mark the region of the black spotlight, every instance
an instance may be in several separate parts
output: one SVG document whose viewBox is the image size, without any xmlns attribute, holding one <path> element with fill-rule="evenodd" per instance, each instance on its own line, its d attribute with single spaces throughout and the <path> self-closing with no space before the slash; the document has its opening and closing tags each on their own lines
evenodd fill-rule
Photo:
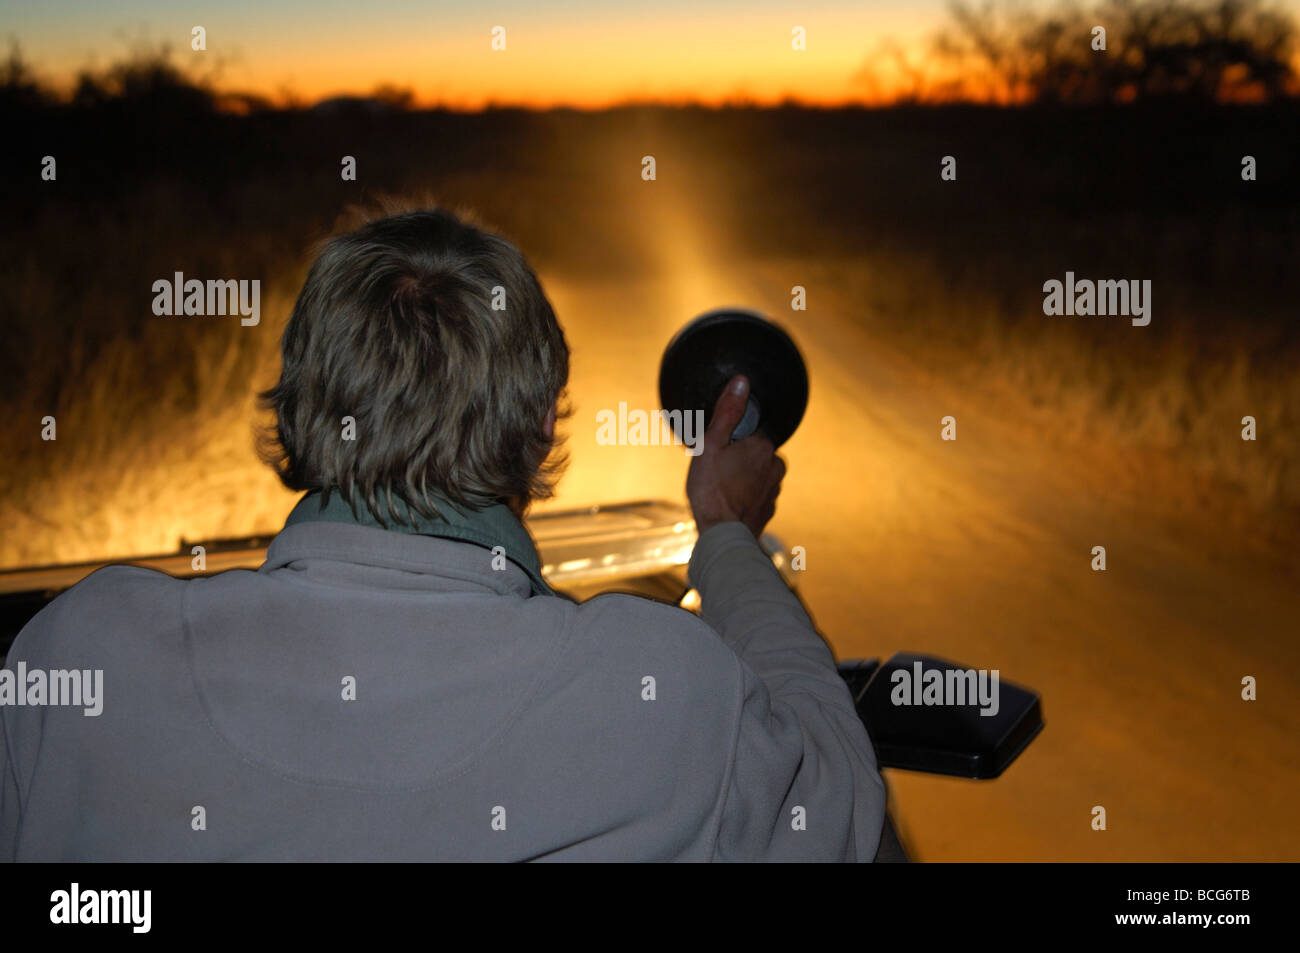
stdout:
<svg viewBox="0 0 1300 953">
<path fill-rule="evenodd" d="M 706 429 L 716 402 L 731 377 L 741 373 L 751 382 L 750 400 L 744 417 L 731 436 L 737 441 L 759 430 L 778 448 L 793 434 L 804 416 L 809 394 L 808 374 L 801 354 L 788 334 L 756 312 L 734 307 L 705 312 L 688 323 L 670 342 L 662 358 L 659 377 L 660 400 L 664 410 L 690 412 L 703 411 Z M 674 428 L 681 439 L 681 414 L 674 419 Z"/>
</svg>

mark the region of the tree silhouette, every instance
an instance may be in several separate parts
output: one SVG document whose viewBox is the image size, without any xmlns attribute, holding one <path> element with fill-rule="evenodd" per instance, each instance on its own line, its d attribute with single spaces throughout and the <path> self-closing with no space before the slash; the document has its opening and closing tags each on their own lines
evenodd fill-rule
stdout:
<svg viewBox="0 0 1300 953">
<path fill-rule="evenodd" d="M 47 103 L 49 96 L 36 79 L 34 72 L 24 58 L 16 41 L 11 41 L 9 53 L 0 64 L 0 105 L 7 107 L 38 107 Z"/>
<path fill-rule="evenodd" d="M 1009 4 L 955 2 L 950 8 L 952 24 L 934 37 L 934 53 L 957 74 L 957 88 L 968 98 L 992 98 L 1000 101 L 1069 104 L 1115 103 L 1158 100 L 1215 101 L 1273 101 L 1296 93 L 1296 21 L 1291 14 L 1255 0 L 1108 0 L 1085 9 L 1067 1 L 1042 11 Z M 1093 49 L 1094 27 L 1106 29 L 1106 50 Z"/>
<path fill-rule="evenodd" d="M 182 115 L 210 113 L 214 105 L 214 93 L 204 79 L 187 74 L 172 62 L 170 48 L 164 45 L 155 49 L 140 47 L 128 57 L 98 74 L 86 70 L 79 73 L 71 102 L 76 107 L 96 107 L 110 102 L 119 104 L 124 108 Z"/>
</svg>

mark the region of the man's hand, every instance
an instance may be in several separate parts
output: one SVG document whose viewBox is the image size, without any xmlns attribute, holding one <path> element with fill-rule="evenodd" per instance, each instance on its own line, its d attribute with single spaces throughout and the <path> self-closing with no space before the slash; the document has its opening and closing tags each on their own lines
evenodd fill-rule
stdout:
<svg viewBox="0 0 1300 953">
<path fill-rule="evenodd" d="M 732 444 L 729 437 L 743 417 L 748 401 L 749 383 L 742 375 L 732 379 L 716 403 L 710 424 L 704 436 L 702 452 L 691 461 L 685 490 L 700 534 L 718 523 L 737 520 L 743 522 L 757 537 L 774 514 L 776 501 L 786 469 L 784 460 L 776 455 L 774 445 L 762 434 L 756 433 Z"/>
</svg>

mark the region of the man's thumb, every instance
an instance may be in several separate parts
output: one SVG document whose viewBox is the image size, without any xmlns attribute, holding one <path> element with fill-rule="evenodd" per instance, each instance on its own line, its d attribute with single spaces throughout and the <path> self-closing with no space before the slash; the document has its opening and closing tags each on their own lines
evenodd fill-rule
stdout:
<svg viewBox="0 0 1300 953">
<path fill-rule="evenodd" d="M 705 444 L 717 447 L 726 446 L 730 440 L 730 436 L 743 417 L 747 406 L 749 391 L 749 382 L 743 375 L 737 375 L 730 380 L 727 387 L 717 400 L 705 436 Z"/>
</svg>

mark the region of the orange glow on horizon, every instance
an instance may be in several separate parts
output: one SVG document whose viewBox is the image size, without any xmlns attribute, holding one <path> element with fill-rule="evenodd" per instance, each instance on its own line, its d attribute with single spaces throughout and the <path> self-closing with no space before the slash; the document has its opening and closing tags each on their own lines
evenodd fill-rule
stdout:
<svg viewBox="0 0 1300 953">
<path fill-rule="evenodd" d="M 769 107 L 787 103 L 817 108 L 889 106 L 901 102 L 945 103 L 960 100 L 1009 105 L 1019 98 L 968 75 L 959 75 L 933 52 L 934 34 L 950 24 L 943 0 L 789 10 L 758 1 L 743 14 L 705 2 L 692 6 L 671 5 L 662 12 L 581 5 L 565 12 L 521 9 L 496 13 L 506 25 L 505 49 L 493 49 L 492 20 L 465 9 L 437 17 L 379 6 L 369 17 L 293 17 L 273 9 L 209 14 L 207 50 L 190 49 L 190 22 L 164 5 L 148 29 L 166 43 L 137 41 L 122 50 L 118 14 L 105 7 L 100 24 L 69 20 L 45 22 L 34 12 L 12 24 L 21 49 L 41 80 L 69 95 L 83 70 L 102 74 L 106 65 L 129 59 L 131 49 L 171 49 L 171 63 L 188 77 L 209 82 L 229 112 L 247 110 L 247 96 L 276 106 L 309 105 L 331 98 L 409 93 L 411 107 L 475 111 L 490 107 L 601 109 L 632 104 Z M 1229 91 L 1224 99 L 1251 101 L 1250 91 Z M 802 29 L 802 50 L 791 33 Z M 1300 74 L 1300 53 L 1292 59 Z"/>
<path fill-rule="evenodd" d="M 742 103 L 773 105 L 788 101 L 817 106 L 886 104 L 907 93 L 907 76 L 896 61 L 901 54 L 911 63 L 924 62 L 929 35 L 942 21 L 942 6 L 935 0 L 928 11 L 906 6 L 789 10 L 758 5 L 744 13 L 704 5 L 661 12 L 608 7 L 561 15 L 540 9 L 503 16 L 506 49 L 492 49 L 491 20 L 474 16 L 441 22 L 381 13 L 372 21 L 297 20 L 287 27 L 270 21 L 274 14 L 222 24 L 215 12 L 209 17 L 206 52 L 192 52 L 188 40 L 190 26 L 172 14 L 150 26 L 152 36 L 165 35 L 173 64 L 188 76 L 205 77 L 226 97 L 255 96 L 277 105 L 308 104 L 339 96 L 368 96 L 381 87 L 412 92 L 412 105 L 471 111 L 494 105 L 595 110 L 631 103 L 724 105 Z M 70 94 L 79 73 L 88 68 L 97 73 L 128 55 L 120 44 L 68 34 L 27 36 L 19 23 L 21 49 L 45 81 Z M 133 49 L 159 49 L 163 43 L 138 41 Z"/>
</svg>

